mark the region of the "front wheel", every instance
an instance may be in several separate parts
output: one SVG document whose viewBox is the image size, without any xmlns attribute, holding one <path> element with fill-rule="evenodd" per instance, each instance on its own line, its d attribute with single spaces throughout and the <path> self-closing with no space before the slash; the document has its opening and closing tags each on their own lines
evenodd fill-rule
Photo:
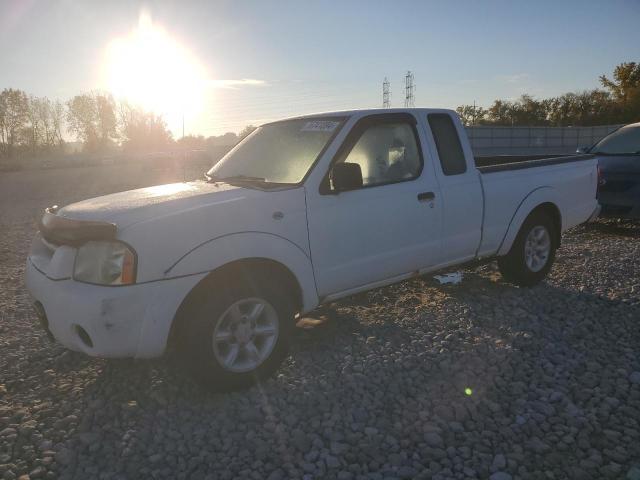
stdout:
<svg viewBox="0 0 640 480">
<path fill-rule="evenodd" d="M 183 324 L 179 353 L 195 377 L 207 386 L 217 391 L 226 391 L 245 388 L 269 376 L 276 370 L 287 355 L 290 337 L 294 324 L 292 303 L 288 293 L 276 283 L 260 276 L 239 282 L 219 286 L 193 308 Z"/>
<path fill-rule="evenodd" d="M 534 212 L 525 220 L 508 254 L 498 258 L 498 263 L 501 274 L 506 280 L 521 286 L 532 286 L 538 284 L 549 272 L 554 260 L 557 247 L 555 225 L 549 215 L 543 212 Z"/>
</svg>

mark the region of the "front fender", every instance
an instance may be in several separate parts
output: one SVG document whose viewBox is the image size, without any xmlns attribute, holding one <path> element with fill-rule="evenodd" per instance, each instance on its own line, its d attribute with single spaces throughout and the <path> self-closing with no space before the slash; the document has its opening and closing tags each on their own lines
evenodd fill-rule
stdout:
<svg viewBox="0 0 640 480">
<path fill-rule="evenodd" d="M 557 190 L 550 186 L 543 186 L 533 190 L 526 196 L 523 199 L 517 208 L 512 217 L 507 230 L 496 255 L 501 256 L 506 255 L 511 248 L 520 229 L 528 215 L 538 206 L 544 203 L 552 203 L 558 207 L 560 205 L 557 196 Z"/>
<path fill-rule="evenodd" d="M 318 305 L 318 298 L 311 260 L 301 247 L 285 238 L 274 234 L 262 232 L 243 232 L 223 236 L 212 239 L 198 246 L 179 259 L 165 271 L 165 276 L 178 277 L 196 273 L 212 271 L 229 263 L 250 258 L 262 258 L 278 262 L 288 268 L 298 281 L 302 292 L 303 312 L 310 311 Z"/>
</svg>

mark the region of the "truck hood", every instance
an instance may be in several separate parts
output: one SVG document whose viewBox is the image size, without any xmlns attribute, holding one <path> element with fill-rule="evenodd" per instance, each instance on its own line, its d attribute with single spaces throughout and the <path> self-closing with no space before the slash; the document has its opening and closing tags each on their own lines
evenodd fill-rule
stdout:
<svg viewBox="0 0 640 480">
<path fill-rule="evenodd" d="M 264 195 L 263 191 L 244 188 L 222 183 L 208 183 L 201 181 L 169 184 L 131 190 L 93 198 L 68 205 L 58 211 L 59 216 L 77 220 L 98 221 L 116 224 L 121 229 L 138 222 L 173 214 L 201 207 L 237 201 L 247 197 L 252 197 Z"/>
</svg>

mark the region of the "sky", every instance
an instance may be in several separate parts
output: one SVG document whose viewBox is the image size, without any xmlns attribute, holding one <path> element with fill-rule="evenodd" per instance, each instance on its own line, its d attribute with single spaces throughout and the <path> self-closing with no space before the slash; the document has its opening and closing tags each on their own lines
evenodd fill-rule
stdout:
<svg viewBox="0 0 640 480">
<path fill-rule="evenodd" d="M 640 0 L 556 1 L 487 0 L 287 1 L 110 1 L 0 0 L 0 88 L 20 88 L 31 94 L 65 101 L 77 94 L 92 90 L 106 90 L 164 116 L 177 139 L 182 135 L 182 119 L 186 134 L 218 135 L 277 118 L 313 112 L 382 106 L 382 79 L 389 78 L 392 107 L 404 106 L 404 75 L 410 69 L 415 76 L 415 106 L 453 108 L 462 104 L 490 105 L 495 98 L 512 99 L 526 92 L 540 98 L 597 87 L 600 74 L 610 75 L 617 63 L 640 60 Z"/>
</svg>

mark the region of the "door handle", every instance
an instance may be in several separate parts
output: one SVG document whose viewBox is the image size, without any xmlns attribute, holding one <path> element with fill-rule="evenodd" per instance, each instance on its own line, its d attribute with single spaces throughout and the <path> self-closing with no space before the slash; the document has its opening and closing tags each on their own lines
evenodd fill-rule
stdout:
<svg viewBox="0 0 640 480">
<path fill-rule="evenodd" d="M 434 200 L 435 196 L 434 192 L 422 192 L 417 195 L 417 197 L 418 201 L 422 202 L 426 201 L 430 201 Z"/>
</svg>

